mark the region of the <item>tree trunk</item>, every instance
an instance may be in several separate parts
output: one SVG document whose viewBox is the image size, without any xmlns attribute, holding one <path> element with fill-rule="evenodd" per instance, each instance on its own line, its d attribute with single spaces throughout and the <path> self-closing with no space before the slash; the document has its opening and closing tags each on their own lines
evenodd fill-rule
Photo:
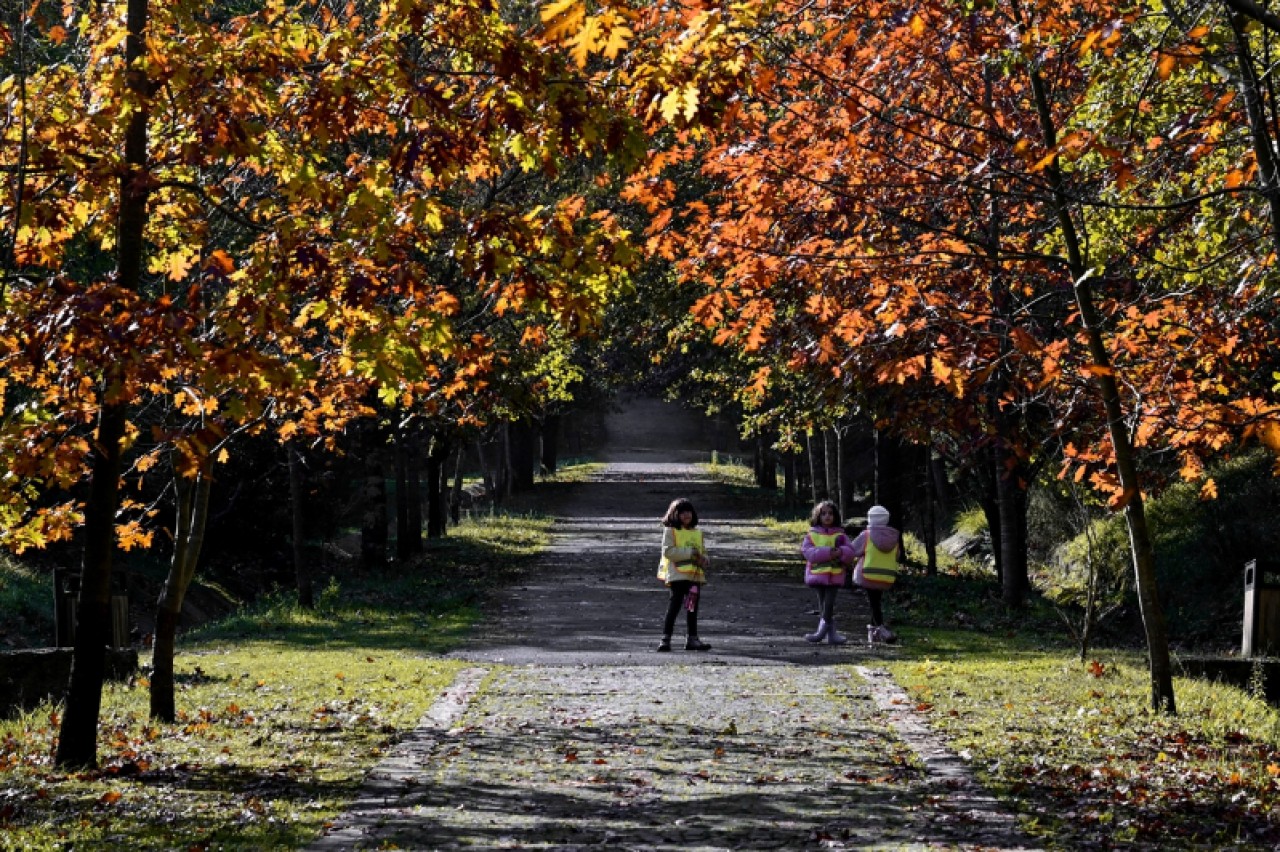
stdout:
<svg viewBox="0 0 1280 852">
<path fill-rule="evenodd" d="M 292 527 L 292 553 L 299 605 L 308 610 L 313 610 L 315 605 L 312 583 L 305 556 L 305 472 L 301 455 L 301 450 L 292 444 L 287 444 L 285 448 L 288 459 L 288 465 Z"/>
<path fill-rule="evenodd" d="M 370 459 L 362 495 L 364 499 L 361 530 L 361 561 L 366 567 L 377 568 L 385 566 L 388 537 L 388 515 L 386 482 L 380 450 Z"/>
<path fill-rule="evenodd" d="M 1052 194 L 1054 210 L 1067 252 L 1075 297 L 1093 366 L 1095 382 L 1103 403 L 1121 491 L 1117 502 L 1123 506 L 1134 566 L 1136 587 L 1148 647 L 1152 710 L 1176 714 L 1167 627 L 1158 596 L 1152 536 L 1146 518 L 1139 474 L 1115 372 L 1102 333 L 1102 322 L 1094 304 L 1091 281 L 1069 206 L 1061 170 L 1055 160 L 1046 171 Z M 1046 148 L 1053 151 L 1057 146 L 1056 130 L 1044 84 L 1037 69 L 1030 67 L 1030 81 Z"/>
<path fill-rule="evenodd" d="M 445 505 L 446 489 L 444 483 L 444 468 L 450 453 L 450 442 L 435 434 L 430 440 L 426 466 L 427 520 L 427 536 L 432 539 L 444 537 L 446 530 L 446 510 Z"/>
<path fill-rule="evenodd" d="M 846 476 L 846 444 L 845 435 L 848 427 L 838 427 L 833 429 L 835 440 L 835 460 L 834 497 L 842 520 L 848 516 L 849 508 L 848 490 Z"/>
<path fill-rule="evenodd" d="M 176 515 L 174 550 L 168 575 L 157 604 L 157 616 L 152 658 L 152 671 L 149 696 L 149 714 L 151 719 L 166 723 L 176 722 L 174 663 L 176 647 L 176 632 L 186 592 L 195 575 L 205 533 L 212 478 L 202 473 L 193 481 L 175 473 Z"/>
<path fill-rule="evenodd" d="M 532 423 L 527 419 L 508 425 L 509 453 L 513 490 L 519 492 L 527 491 L 533 488 L 535 481 L 535 435 Z"/>
<path fill-rule="evenodd" d="M 456 450 L 453 483 L 449 504 L 450 522 L 456 527 L 460 522 L 460 518 L 463 487 L 463 468 L 465 453 L 465 443 L 460 441 Z"/>
<path fill-rule="evenodd" d="M 1001 524 L 999 493 L 997 483 L 1000 476 L 1000 472 L 994 449 L 988 447 L 983 454 L 986 464 L 981 465 L 977 471 L 980 491 L 980 505 L 986 519 L 997 580 L 1003 589 L 1004 583 L 1004 553 L 1002 544 L 1003 538 Z"/>
<path fill-rule="evenodd" d="M 790 508 L 796 505 L 798 497 L 796 478 L 798 466 L 795 452 L 788 451 L 783 457 L 784 491 L 783 500 L 786 507 Z"/>
<path fill-rule="evenodd" d="M 423 504 L 423 473 L 420 454 L 424 447 L 421 434 L 414 431 L 406 442 L 406 469 L 407 541 L 407 551 L 410 556 L 418 555 L 423 552 L 424 509 Z M 438 492 L 435 498 L 439 502 Z M 428 504 L 427 511 L 432 510 Z"/>
<path fill-rule="evenodd" d="M 105 650 L 109 625 L 112 563 L 116 542 L 115 530 L 122 466 L 122 442 L 127 426 L 126 402 L 120 400 L 122 372 L 119 360 L 107 369 L 102 386 L 102 405 L 94 444 L 89 493 L 85 508 L 85 539 L 75 647 L 55 762 L 59 768 L 93 768 L 97 765 L 96 739 L 105 669 Z M 120 203 L 116 231 L 117 248 L 116 280 L 119 287 L 137 290 L 141 281 L 149 185 L 147 145 L 149 82 L 139 64 L 145 53 L 144 35 L 148 13 L 148 0 L 128 0 L 126 14 L 126 80 L 133 107 L 125 133 L 125 169 L 119 181 Z"/>
<path fill-rule="evenodd" d="M 395 483 L 396 556 L 398 560 L 405 561 L 412 555 L 410 537 L 408 459 L 407 435 L 403 427 L 396 430 L 393 451 L 393 459 Z"/>
<path fill-rule="evenodd" d="M 1029 590 L 1029 581 L 1027 551 L 1027 484 L 1022 478 L 1022 465 L 1010 465 L 1005 462 L 1009 455 L 1007 450 L 1000 448 L 994 453 L 997 461 L 996 481 L 1000 536 L 1002 598 L 1006 606 L 1018 609 L 1025 604 Z"/>
<path fill-rule="evenodd" d="M 477 438 L 475 445 L 478 461 L 481 471 L 485 492 L 493 501 L 497 501 L 498 484 L 494 475 L 489 466 L 485 452 L 483 438 Z"/>
<path fill-rule="evenodd" d="M 1234 37 L 1237 60 L 1241 73 L 1240 86 L 1249 121 L 1258 174 L 1259 191 L 1267 199 L 1272 230 L 1273 250 L 1280 249 L 1280 171 L 1277 167 L 1275 156 L 1275 146 L 1265 114 L 1265 104 L 1248 40 L 1239 14 L 1229 12 L 1228 16 Z"/>
<path fill-rule="evenodd" d="M 827 428 L 822 430 L 822 441 L 826 490 L 825 497 L 839 505 L 837 455 L 836 442 L 834 438 L 834 429 Z"/>
<path fill-rule="evenodd" d="M 805 438 L 811 496 L 811 501 L 815 506 L 819 499 L 819 495 L 820 491 L 817 473 L 818 467 L 815 457 L 812 436 L 812 432 L 806 432 Z"/>
<path fill-rule="evenodd" d="M 923 533 L 926 552 L 926 575 L 932 577 L 938 574 L 937 553 L 937 523 L 936 504 L 932 479 L 933 455 L 930 446 L 924 446 L 922 450 L 923 463 L 921 473 L 923 508 Z"/>
<path fill-rule="evenodd" d="M 556 474 L 558 467 L 558 452 L 561 423 L 561 415 L 548 415 L 544 420 L 540 432 L 540 467 L 543 474 L 548 476 Z"/>
</svg>

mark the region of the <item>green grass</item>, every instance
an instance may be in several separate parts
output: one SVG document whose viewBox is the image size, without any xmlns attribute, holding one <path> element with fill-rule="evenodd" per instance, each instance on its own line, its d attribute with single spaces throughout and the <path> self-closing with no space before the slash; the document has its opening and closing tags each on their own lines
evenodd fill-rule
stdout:
<svg viewBox="0 0 1280 852">
<path fill-rule="evenodd" d="M 1175 717 L 1150 712 L 1150 682 L 1144 653 L 1130 649 L 1098 649 L 1083 663 L 1048 604 L 1035 599 L 1024 611 L 1006 612 L 999 604 L 999 590 L 992 582 L 947 575 L 931 578 L 908 574 L 886 598 L 886 611 L 903 641 L 898 657 L 885 665 L 908 692 L 918 712 L 969 761 L 977 776 L 1019 813 L 1024 826 L 1050 848 L 1104 848 L 1108 840 L 1167 848 L 1275 848 L 1280 836 L 1280 711 L 1236 687 L 1191 679 L 1174 679 L 1179 712 Z"/>
<path fill-rule="evenodd" d="M 444 540 L 430 542 L 423 561 L 380 575 L 356 575 L 322 584 L 314 611 L 301 610 L 290 592 L 270 595 L 226 619 L 183 637 L 175 661 L 179 722 L 157 725 L 147 718 L 149 684 L 144 676 L 104 689 L 99 738 L 99 770 L 68 775 L 51 765 L 61 708 L 49 705 L 0 724 L 0 821 L 5 848 L 43 850 L 128 846 L 131 850 L 291 848 L 309 842 L 351 802 L 366 772 L 420 719 L 462 665 L 436 655 L 455 646 L 473 619 L 480 589 L 512 573 L 547 541 L 547 519 L 499 517 L 496 522 L 462 524 Z"/>
<path fill-rule="evenodd" d="M 1053 848 L 1079 848 L 1103 843 L 1108 836 L 1122 842 L 1157 844 L 1161 848 L 1205 848 L 1251 840 L 1259 848 L 1273 848 L 1280 835 L 1275 814 L 1280 805 L 1280 712 L 1232 687 L 1181 678 L 1174 682 L 1181 712 L 1174 717 L 1149 712 L 1149 681 L 1143 656 L 1108 650 L 1085 665 L 1065 651 L 1038 648 L 1015 640 L 986 641 L 970 633 L 933 632 L 926 647 L 912 630 L 902 630 L 905 643 L 939 653 L 887 665 L 934 728 L 947 736 L 956 752 L 970 759 L 978 776 L 1020 813 L 1024 825 Z"/>
</svg>

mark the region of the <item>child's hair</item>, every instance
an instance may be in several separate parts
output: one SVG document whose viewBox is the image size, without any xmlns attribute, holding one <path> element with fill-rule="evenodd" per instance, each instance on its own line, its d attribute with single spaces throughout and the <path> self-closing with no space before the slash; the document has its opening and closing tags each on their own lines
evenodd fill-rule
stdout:
<svg viewBox="0 0 1280 852">
<path fill-rule="evenodd" d="M 809 519 L 810 526 L 822 526 L 821 515 L 824 509 L 829 508 L 833 514 L 833 521 L 831 525 L 836 527 L 841 526 L 841 517 L 839 509 L 833 501 L 829 500 L 820 501 L 814 508 Z"/>
<path fill-rule="evenodd" d="M 677 528 L 682 527 L 679 518 L 679 514 L 684 511 L 690 511 L 692 514 L 692 520 L 691 527 L 696 527 L 698 523 L 698 514 L 691 501 L 686 498 L 676 498 L 670 505 L 662 520 L 662 525 L 666 527 L 672 527 Z"/>
</svg>

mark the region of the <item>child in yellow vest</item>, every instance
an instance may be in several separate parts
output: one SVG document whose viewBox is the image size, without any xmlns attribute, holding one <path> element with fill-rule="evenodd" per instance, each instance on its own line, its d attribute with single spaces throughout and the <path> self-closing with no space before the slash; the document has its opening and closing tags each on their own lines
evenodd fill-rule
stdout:
<svg viewBox="0 0 1280 852">
<path fill-rule="evenodd" d="M 860 533 L 853 542 L 852 549 L 858 561 L 854 570 L 854 583 L 865 590 L 871 607 L 872 624 L 868 626 L 868 641 L 873 644 L 881 642 L 893 642 L 897 638 L 884 624 L 882 608 L 882 596 L 884 591 L 891 588 L 897 576 L 897 559 L 901 541 L 900 532 L 887 525 L 891 515 L 884 506 L 874 505 L 867 511 L 867 529 Z"/>
<path fill-rule="evenodd" d="M 663 637 L 656 651 L 669 652 L 676 618 L 682 606 L 686 611 L 686 639 L 685 650 L 706 651 L 712 647 L 698 638 L 697 618 L 700 587 L 706 582 L 705 571 L 709 564 L 701 531 L 697 530 L 698 516 L 691 502 L 680 497 L 671 503 L 662 521 L 663 529 L 662 553 L 657 576 L 668 586 L 670 593 L 664 624 Z"/>
</svg>

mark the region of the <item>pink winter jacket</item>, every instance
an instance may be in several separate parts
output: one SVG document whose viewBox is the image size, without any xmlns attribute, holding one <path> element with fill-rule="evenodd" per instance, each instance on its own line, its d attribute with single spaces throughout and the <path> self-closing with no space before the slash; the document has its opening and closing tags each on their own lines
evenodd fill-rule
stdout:
<svg viewBox="0 0 1280 852">
<path fill-rule="evenodd" d="M 855 555 L 847 537 L 840 527 L 813 527 L 803 540 L 801 550 L 806 561 L 805 574 L 805 583 L 810 586 L 840 586 L 844 584 L 845 567 L 853 562 Z M 810 536 L 815 533 L 821 535 L 838 535 L 834 548 L 815 545 Z M 818 564 L 833 561 L 839 562 L 841 570 L 836 573 L 813 573 L 813 568 Z"/>
</svg>

